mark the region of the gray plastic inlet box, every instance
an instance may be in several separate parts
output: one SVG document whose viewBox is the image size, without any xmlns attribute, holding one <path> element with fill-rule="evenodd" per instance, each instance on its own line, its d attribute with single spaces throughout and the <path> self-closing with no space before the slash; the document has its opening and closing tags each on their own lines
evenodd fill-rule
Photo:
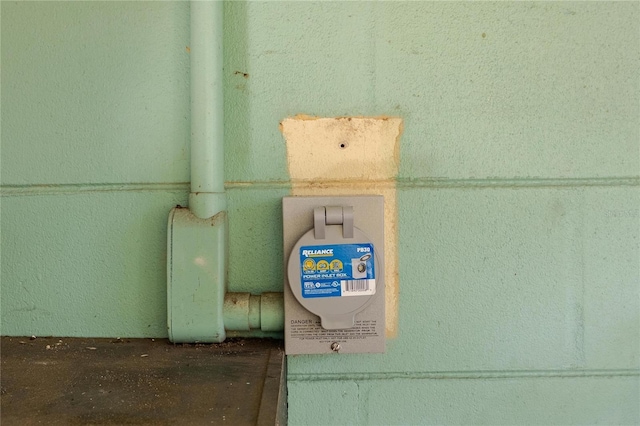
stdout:
<svg viewBox="0 0 640 426">
<path fill-rule="evenodd" d="M 384 197 L 363 195 L 359 196 L 283 197 L 283 230 L 285 266 L 284 300 L 285 304 L 285 353 L 290 354 L 353 353 L 379 353 L 385 351 L 384 215 Z"/>
</svg>

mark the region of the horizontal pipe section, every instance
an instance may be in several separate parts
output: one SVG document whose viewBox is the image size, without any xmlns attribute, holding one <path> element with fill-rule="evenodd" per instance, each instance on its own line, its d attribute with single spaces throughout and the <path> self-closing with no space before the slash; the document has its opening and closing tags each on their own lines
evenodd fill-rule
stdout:
<svg viewBox="0 0 640 426">
<path fill-rule="evenodd" d="M 282 331 L 284 328 L 284 306 L 283 293 L 277 292 L 268 292 L 262 294 L 260 304 L 261 309 L 260 311 L 261 325 L 260 327 L 262 331 Z"/>
<path fill-rule="evenodd" d="M 237 293 L 231 292 L 225 294 L 223 309 L 223 320 L 225 330 L 234 331 L 246 331 L 258 329 L 267 332 L 277 332 L 284 330 L 284 310 L 283 293 L 276 292 L 259 295 L 252 295 L 249 293 Z"/>
</svg>

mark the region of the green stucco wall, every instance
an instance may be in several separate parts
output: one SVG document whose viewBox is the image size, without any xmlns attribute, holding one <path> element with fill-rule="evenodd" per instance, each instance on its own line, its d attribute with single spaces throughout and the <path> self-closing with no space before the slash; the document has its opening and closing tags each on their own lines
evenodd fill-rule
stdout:
<svg viewBox="0 0 640 426">
<path fill-rule="evenodd" d="M 404 118 L 398 186 L 400 289 L 398 337 L 388 340 L 386 355 L 289 357 L 289 418 L 291 424 L 550 424 L 640 424 L 640 3 L 588 2 L 388 2 L 230 2 L 225 5 L 225 155 L 230 227 L 229 286 L 233 291 L 276 291 L 282 288 L 280 198 L 289 193 L 285 146 L 277 125 L 282 118 L 300 113 L 323 116 L 390 114 Z M 166 337 L 166 219 L 171 206 L 186 203 L 189 177 L 189 4 L 185 2 L 1 2 L 1 305 L 2 335 Z"/>
</svg>

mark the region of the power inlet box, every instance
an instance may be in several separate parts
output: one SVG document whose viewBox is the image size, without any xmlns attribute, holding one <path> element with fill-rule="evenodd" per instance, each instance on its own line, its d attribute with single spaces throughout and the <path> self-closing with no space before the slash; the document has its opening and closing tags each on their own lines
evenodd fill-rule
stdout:
<svg viewBox="0 0 640 426">
<path fill-rule="evenodd" d="M 382 353 L 385 349 L 385 293 L 384 270 L 384 198 L 380 196 L 364 196 L 283 197 L 283 229 L 285 268 L 284 298 L 285 306 L 285 354 L 362 353 Z"/>
</svg>

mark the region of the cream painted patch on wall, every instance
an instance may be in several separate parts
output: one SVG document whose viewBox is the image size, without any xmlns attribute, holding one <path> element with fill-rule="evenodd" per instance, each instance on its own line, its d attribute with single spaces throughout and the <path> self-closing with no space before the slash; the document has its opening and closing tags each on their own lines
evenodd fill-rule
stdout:
<svg viewBox="0 0 640 426">
<path fill-rule="evenodd" d="M 386 261 L 385 280 L 387 286 L 386 295 L 386 337 L 393 337 L 397 334 L 398 312 L 398 285 L 396 179 L 398 171 L 399 141 L 403 128 L 402 118 L 392 117 L 347 117 L 325 118 L 300 115 L 283 120 L 280 127 L 286 141 L 288 166 L 292 185 L 292 195 L 307 196 L 375 194 L 385 196 L 385 257 Z"/>
</svg>

